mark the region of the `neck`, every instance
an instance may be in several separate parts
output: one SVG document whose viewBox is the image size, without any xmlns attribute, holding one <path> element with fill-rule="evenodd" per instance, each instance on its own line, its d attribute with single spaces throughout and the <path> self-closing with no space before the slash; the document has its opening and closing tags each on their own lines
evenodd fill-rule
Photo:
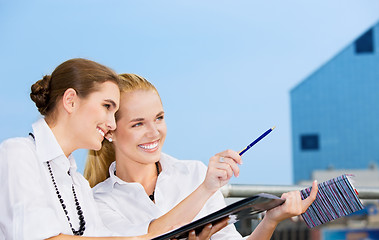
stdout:
<svg viewBox="0 0 379 240">
<path fill-rule="evenodd" d="M 74 142 L 73 139 L 70 138 L 70 134 L 68 130 L 67 132 L 67 127 L 63 126 L 59 124 L 55 124 L 53 125 L 48 122 L 47 123 L 48 125 L 52 131 L 58 143 L 62 149 L 66 157 L 67 157 L 76 149 L 74 148 L 72 143 Z"/>
<path fill-rule="evenodd" d="M 144 188 L 147 194 L 150 195 L 154 191 L 158 175 L 155 163 L 144 164 L 142 163 L 126 159 L 121 159 L 116 155 L 116 175 L 121 179 L 126 182 L 136 182 L 141 184 Z"/>
</svg>

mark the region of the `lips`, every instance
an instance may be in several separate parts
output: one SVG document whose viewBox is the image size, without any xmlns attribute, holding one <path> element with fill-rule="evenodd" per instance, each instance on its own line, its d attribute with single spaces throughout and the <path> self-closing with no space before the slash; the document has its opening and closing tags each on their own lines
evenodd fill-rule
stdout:
<svg viewBox="0 0 379 240">
<path fill-rule="evenodd" d="M 100 134 L 104 137 L 105 136 L 105 132 L 101 129 L 98 127 L 97 129 Z"/>
<path fill-rule="evenodd" d="M 148 143 L 138 145 L 138 147 L 142 148 L 145 151 L 152 152 L 158 149 L 159 144 L 159 140 L 156 140 L 156 141 Z"/>
</svg>

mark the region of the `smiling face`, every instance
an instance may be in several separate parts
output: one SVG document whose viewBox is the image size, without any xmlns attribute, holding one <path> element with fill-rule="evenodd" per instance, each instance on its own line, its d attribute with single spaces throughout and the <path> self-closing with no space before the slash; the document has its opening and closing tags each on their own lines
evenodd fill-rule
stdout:
<svg viewBox="0 0 379 240">
<path fill-rule="evenodd" d="M 80 98 L 74 103 L 77 104 L 73 117 L 73 122 L 77 124 L 72 124 L 70 131 L 72 132 L 73 138 L 72 138 L 80 148 L 99 150 L 104 137 L 110 130 L 114 130 L 116 128 L 115 117 L 115 113 L 118 109 L 120 98 L 120 92 L 118 86 L 113 82 L 108 81 L 100 84 L 99 86 L 99 90 L 92 93 L 84 99 Z"/>
<path fill-rule="evenodd" d="M 166 124 L 164 118 L 164 113 L 162 104 L 160 98 L 156 92 L 152 90 L 137 90 L 130 92 L 126 92 L 121 94 L 120 108 L 118 114 L 117 125 L 118 127 L 114 133 L 114 143 L 116 155 L 116 159 L 124 159 L 138 163 L 145 164 L 153 163 L 159 161 L 162 147 L 164 143 L 166 135 Z"/>
</svg>

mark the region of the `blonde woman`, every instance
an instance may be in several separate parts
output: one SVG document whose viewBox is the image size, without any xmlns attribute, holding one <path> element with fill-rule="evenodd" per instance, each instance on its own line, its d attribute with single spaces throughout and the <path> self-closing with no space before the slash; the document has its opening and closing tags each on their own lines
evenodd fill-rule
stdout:
<svg viewBox="0 0 379 240">
<path fill-rule="evenodd" d="M 235 163 L 241 163 L 241 158 L 237 152 L 230 150 L 223 151 L 210 158 L 208 168 L 199 161 L 191 160 L 180 160 L 161 152 L 166 136 L 165 115 L 160 97 L 155 87 L 145 79 L 135 74 L 122 74 L 120 81 L 121 98 L 120 103 L 120 108 L 116 115 L 118 128 L 110 133 L 113 143 L 105 143 L 100 151 L 90 151 L 89 157 L 85 171 L 85 175 L 94 189 L 95 199 L 98 204 L 101 216 L 109 229 L 124 235 L 138 235 L 147 233 L 149 229 L 149 223 L 167 213 L 179 203 L 186 206 L 186 212 L 176 218 L 176 224 L 181 225 L 192 221 L 194 217 L 198 218 L 215 211 L 225 206 L 224 198 L 218 188 L 224 185 L 233 174 L 238 176 L 238 167 Z M 314 189 L 310 198 L 302 201 L 299 192 L 286 193 L 281 197 L 286 198 L 286 203 L 270 211 L 248 239 L 269 239 L 278 223 L 282 220 L 299 214 L 305 211 L 315 198 L 317 190 L 317 185 L 313 184 Z M 229 225 L 213 235 L 211 239 L 238 239 L 242 238 L 233 225 Z M 217 178 L 212 190 L 206 195 L 195 195 L 207 181 L 207 177 L 210 171 L 216 171 L 220 173 L 221 178 Z M 183 204 L 183 200 L 197 203 L 197 205 Z"/>
</svg>

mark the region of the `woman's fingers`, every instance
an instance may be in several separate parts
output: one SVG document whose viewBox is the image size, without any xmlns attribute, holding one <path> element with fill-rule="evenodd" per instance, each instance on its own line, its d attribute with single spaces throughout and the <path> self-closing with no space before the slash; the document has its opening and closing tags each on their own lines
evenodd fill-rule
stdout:
<svg viewBox="0 0 379 240">
<path fill-rule="evenodd" d="M 199 235 L 197 237 L 195 230 L 190 231 L 188 235 L 188 240 L 206 240 L 210 239 L 210 238 L 212 234 L 212 224 L 207 224 L 203 229 Z"/>
<path fill-rule="evenodd" d="M 207 224 L 200 233 L 198 237 L 197 236 L 197 240 L 206 240 L 210 239 L 210 238 L 212 234 L 212 224 Z"/>
<path fill-rule="evenodd" d="M 212 235 L 217 232 L 219 231 L 228 225 L 228 223 L 229 217 L 225 217 L 225 218 L 213 225 L 212 229 L 211 230 L 211 235 Z"/>
<path fill-rule="evenodd" d="M 301 195 L 299 191 L 294 191 L 282 194 L 282 198 L 286 199 L 286 202 L 282 205 L 283 209 L 283 211 L 281 214 L 283 218 L 294 217 L 292 216 L 297 216 L 305 212 L 308 208 L 314 201 L 315 200 L 317 195 L 318 189 L 317 181 L 314 181 L 312 185 L 312 189 L 310 194 L 307 198 L 302 200 Z"/>
<path fill-rule="evenodd" d="M 207 240 L 211 238 L 211 236 L 228 225 L 228 217 L 225 218 L 213 225 L 211 224 L 207 224 L 203 229 L 196 239 L 197 240 Z"/>
<path fill-rule="evenodd" d="M 232 160 L 238 164 L 242 164 L 242 159 L 240 155 L 236 151 L 228 149 L 229 150 L 226 150 L 215 155 L 221 156 L 219 157 L 224 157 L 232 159 Z"/>
<path fill-rule="evenodd" d="M 218 190 L 218 189 L 226 184 L 230 179 L 233 175 L 238 176 L 239 174 L 239 169 L 238 164 L 242 163 L 241 162 L 241 158 L 237 152 L 230 150 L 226 150 L 211 157 L 209 162 L 208 167 L 206 178 L 204 181 L 206 188 L 212 191 Z"/>
<path fill-rule="evenodd" d="M 303 200 L 302 201 L 300 191 L 295 191 L 289 192 L 282 194 L 282 198 L 287 200 L 283 204 L 268 211 L 265 218 L 275 222 L 276 224 L 280 222 L 285 219 L 292 217 L 297 216 L 305 212 L 308 208 L 313 202 L 316 198 L 318 190 L 317 180 L 312 183 L 312 189 L 309 197 Z"/>
<path fill-rule="evenodd" d="M 188 236 L 188 240 L 197 240 L 197 237 L 195 231 L 194 230 L 190 232 Z"/>
<path fill-rule="evenodd" d="M 224 169 L 228 171 L 228 175 L 230 175 L 230 169 L 232 172 L 235 176 L 239 176 L 239 169 L 238 164 L 242 164 L 242 160 L 240 155 L 235 151 L 231 150 L 226 150 L 222 152 L 215 155 L 214 157 L 218 157 L 218 166 L 220 169 Z"/>
<path fill-rule="evenodd" d="M 224 169 L 224 170 L 228 171 L 228 176 L 229 174 L 231 178 L 233 175 L 234 174 L 237 178 L 239 175 L 239 168 L 236 162 L 232 159 L 228 157 L 220 157 L 219 160 L 218 166 L 220 169 Z"/>
<path fill-rule="evenodd" d="M 312 189 L 310 194 L 307 198 L 302 201 L 303 212 L 305 212 L 312 203 L 313 203 L 317 196 L 318 188 L 317 180 L 315 180 L 312 185 Z"/>
<path fill-rule="evenodd" d="M 215 164 L 215 169 L 216 167 L 217 171 L 224 171 L 226 174 L 226 178 L 223 178 L 223 180 L 228 180 L 233 176 L 234 172 L 232 168 L 228 162 L 230 160 L 226 158 L 219 158 L 223 161 Z"/>
</svg>

